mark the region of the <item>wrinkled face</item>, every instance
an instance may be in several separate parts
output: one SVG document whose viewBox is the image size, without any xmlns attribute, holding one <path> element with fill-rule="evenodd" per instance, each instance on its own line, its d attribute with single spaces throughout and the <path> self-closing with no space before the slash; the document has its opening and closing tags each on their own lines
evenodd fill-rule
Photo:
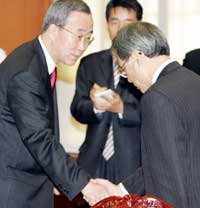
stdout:
<svg viewBox="0 0 200 208">
<path fill-rule="evenodd" d="M 56 37 L 54 41 L 54 55 L 56 62 L 60 62 L 67 65 L 74 65 L 77 60 L 83 53 L 87 48 L 91 42 L 92 41 L 93 25 L 92 15 L 81 12 L 73 11 L 68 17 L 66 23 L 63 27 L 56 26 L 57 30 Z"/>
<path fill-rule="evenodd" d="M 132 9 L 130 10 L 127 9 L 122 7 L 114 7 L 116 8 L 112 8 L 108 19 L 108 30 L 110 37 L 111 40 L 113 40 L 119 30 L 123 27 L 129 23 L 133 23 L 137 22 L 136 12 L 133 10 Z"/>
</svg>

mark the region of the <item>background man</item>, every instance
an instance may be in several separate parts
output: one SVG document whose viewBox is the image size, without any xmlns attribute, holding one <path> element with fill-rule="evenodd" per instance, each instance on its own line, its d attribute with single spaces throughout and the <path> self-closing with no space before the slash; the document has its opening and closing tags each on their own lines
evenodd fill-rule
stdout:
<svg viewBox="0 0 200 208">
<path fill-rule="evenodd" d="M 169 47 L 167 41 L 161 31 L 155 26 L 149 23 L 140 23 L 131 24 L 120 31 L 113 43 L 113 50 L 120 68 L 127 74 L 129 82 L 134 83 L 144 94 L 141 100 L 141 115 L 142 123 L 141 130 L 142 166 L 131 176 L 121 183 L 129 193 L 135 192 L 142 187 L 139 182 L 144 181 L 145 193 L 157 196 L 171 204 L 177 208 L 193 208 L 200 207 L 199 189 L 200 185 L 200 156 L 199 152 L 200 142 L 199 138 L 200 136 L 200 100 L 199 96 L 200 86 L 200 80 L 199 76 L 183 67 L 178 62 L 174 61 L 169 58 Z M 107 181 L 98 180 L 97 182 L 105 186 L 112 194 L 121 195 L 120 186 L 115 186 Z"/>
<path fill-rule="evenodd" d="M 58 140 L 59 137 L 57 115 L 58 115 L 56 102 L 54 93 L 55 75 L 54 66 L 59 62 L 70 65 L 73 65 L 91 42 L 91 37 L 93 29 L 93 23 L 89 7 L 82 0 L 57 0 L 49 9 L 45 17 L 42 29 L 42 34 L 32 41 L 24 44 L 11 53 L 7 58 L 0 66 L 1 75 L 0 80 L 0 168 L 0 208 L 24 208 L 33 207 L 42 208 L 46 207 L 53 208 L 53 186 L 55 186 L 67 196 L 71 199 L 81 191 L 88 200 L 99 197 L 103 190 L 95 184 L 89 183 L 90 176 L 85 172 L 67 155 Z"/>
<path fill-rule="evenodd" d="M 77 73 L 76 90 L 71 106 L 71 113 L 77 120 L 88 125 L 85 141 L 81 147 L 78 159 L 78 164 L 92 174 L 93 177 L 98 177 L 105 178 L 117 183 L 135 171 L 140 165 L 140 118 L 138 106 L 138 99 L 140 99 L 141 93 L 133 86 L 128 83 L 124 78 L 120 78 L 115 62 L 112 57 L 110 50 L 105 50 L 90 55 L 82 59 Z M 141 20 L 143 11 L 141 6 L 136 0 L 110 0 L 106 8 L 106 18 L 108 26 L 108 30 L 111 40 L 115 37 L 117 33 L 122 27 L 131 22 L 135 22 Z M 112 88 L 112 98 L 104 97 L 104 102 L 98 101 L 94 95 L 97 93 L 105 90 L 109 88 Z M 128 165 L 127 161 L 132 161 L 132 163 Z"/>
<path fill-rule="evenodd" d="M 188 53 L 187 52 L 183 61 L 183 66 L 184 66 L 193 71 L 199 75 L 200 75 L 200 49 L 197 49 L 190 51 Z"/>
</svg>

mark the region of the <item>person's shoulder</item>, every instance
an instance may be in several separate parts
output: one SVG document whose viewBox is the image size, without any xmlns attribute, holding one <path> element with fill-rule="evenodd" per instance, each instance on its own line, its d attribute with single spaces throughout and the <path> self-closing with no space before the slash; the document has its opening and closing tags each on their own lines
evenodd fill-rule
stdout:
<svg viewBox="0 0 200 208">
<path fill-rule="evenodd" d="M 23 71 L 27 71 L 31 68 L 26 66 L 29 66 L 35 62 L 36 56 L 36 51 L 33 45 L 34 41 L 34 40 L 31 41 L 23 43 L 15 49 L 8 55 L 5 63 L 5 67 L 10 70 L 14 72 Z"/>
<path fill-rule="evenodd" d="M 192 50 L 187 53 L 186 54 L 184 59 L 183 60 L 183 66 L 191 70 L 192 71 L 193 71 L 199 75 L 200 75 L 200 57 L 199 59 L 200 55 L 200 48 Z"/>
<path fill-rule="evenodd" d="M 34 44 L 35 40 L 30 40 L 32 41 L 25 42 L 20 45 L 12 51 L 8 57 L 12 59 L 15 59 L 19 61 L 20 59 L 20 61 L 25 60 L 27 61 L 28 57 L 33 54 L 33 51 L 35 51 L 34 46 Z"/>
<path fill-rule="evenodd" d="M 196 49 L 195 49 L 188 52 L 186 54 L 187 57 L 196 56 L 200 56 L 200 48 Z"/>
</svg>

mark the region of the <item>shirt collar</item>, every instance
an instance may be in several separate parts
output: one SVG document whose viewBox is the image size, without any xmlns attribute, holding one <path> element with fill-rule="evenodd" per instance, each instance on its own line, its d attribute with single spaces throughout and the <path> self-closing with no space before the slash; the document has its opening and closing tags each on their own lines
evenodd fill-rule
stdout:
<svg viewBox="0 0 200 208">
<path fill-rule="evenodd" d="M 113 72 L 116 66 L 117 68 L 117 62 L 115 58 L 113 57 L 112 56 L 113 61 L 112 66 L 113 64 Z"/>
<path fill-rule="evenodd" d="M 168 60 L 161 64 L 154 74 L 153 76 L 152 83 L 153 84 L 156 82 L 160 74 L 167 65 L 175 61 L 171 59 Z"/>
<path fill-rule="evenodd" d="M 49 53 L 47 49 L 42 40 L 41 35 L 38 37 L 38 39 L 40 43 L 46 59 L 48 69 L 48 73 L 51 74 L 54 70 L 56 66 L 56 65 Z"/>
</svg>

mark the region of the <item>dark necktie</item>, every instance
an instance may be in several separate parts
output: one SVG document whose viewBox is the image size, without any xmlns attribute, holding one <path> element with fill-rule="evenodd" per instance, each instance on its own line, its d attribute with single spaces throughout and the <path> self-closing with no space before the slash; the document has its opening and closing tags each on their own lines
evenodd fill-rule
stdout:
<svg viewBox="0 0 200 208">
<path fill-rule="evenodd" d="M 104 160 L 109 160 L 114 154 L 114 144 L 113 131 L 113 127 L 112 123 L 111 123 L 107 138 L 104 148 L 103 153 L 102 153 L 104 158 L 106 159 Z M 117 71 L 118 67 L 116 65 L 114 68 L 113 79 L 114 83 L 114 87 L 116 88 L 119 82 L 120 76 L 120 74 L 118 70 Z"/>
<path fill-rule="evenodd" d="M 52 89 L 56 86 L 55 85 L 57 77 L 57 68 L 55 67 L 54 71 L 51 73 L 50 78 L 51 87 Z"/>
</svg>

